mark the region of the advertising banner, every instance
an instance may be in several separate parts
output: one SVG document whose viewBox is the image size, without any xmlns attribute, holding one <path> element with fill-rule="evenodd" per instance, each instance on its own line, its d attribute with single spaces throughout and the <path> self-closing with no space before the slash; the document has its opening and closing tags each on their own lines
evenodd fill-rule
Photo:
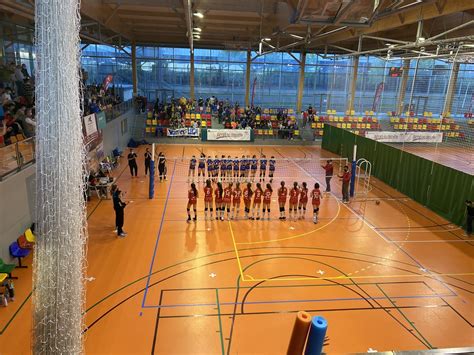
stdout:
<svg viewBox="0 0 474 355">
<path fill-rule="evenodd" d="M 212 141 L 251 141 L 251 130 L 245 129 L 238 129 L 234 130 L 230 129 L 207 129 L 207 140 Z"/>
<path fill-rule="evenodd" d="M 443 132 L 402 132 L 380 131 L 373 132 L 369 130 L 364 137 L 375 140 L 380 142 L 403 143 L 438 143 L 442 142 L 443 136 Z"/>
<path fill-rule="evenodd" d="M 199 137 L 200 132 L 200 128 L 195 128 L 189 127 L 189 128 L 169 129 L 167 131 L 167 136 L 174 137 Z"/>
</svg>

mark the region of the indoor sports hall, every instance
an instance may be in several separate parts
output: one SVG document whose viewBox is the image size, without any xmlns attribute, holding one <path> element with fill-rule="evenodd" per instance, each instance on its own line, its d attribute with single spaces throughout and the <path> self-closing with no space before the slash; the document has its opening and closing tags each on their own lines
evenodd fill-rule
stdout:
<svg viewBox="0 0 474 355">
<path fill-rule="evenodd" d="M 103 0 L 0 1 L 0 354 L 313 354 L 372 353 L 407 354 L 474 353 L 474 106 L 474 3 L 466 0 L 284 0 Z"/>
</svg>

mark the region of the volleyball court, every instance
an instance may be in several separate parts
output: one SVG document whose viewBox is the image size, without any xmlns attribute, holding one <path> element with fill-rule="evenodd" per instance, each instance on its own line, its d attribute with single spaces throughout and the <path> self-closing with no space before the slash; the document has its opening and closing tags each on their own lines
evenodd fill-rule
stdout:
<svg viewBox="0 0 474 355">
<path fill-rule="evenodd" d="M 329 323 L 329 341 L 324 351 L 366 351 L 369 347 L 387 350 L 390 337 L 398 337 L 399 350 L 469 345 L 473 320 L 467 303 L 473 300 L 472 243 L 462 238 L 462 231 L 376 179 L 371 179 L 367 189 L 367 179 L 356 179 L 355 198 L 348 204 L 341 203 L 341 184 L 339 176 L 347 160 L 316 148 L 294 147 L 223 147 L 205 146 L 198 149 L 186 146 L 182 150 L 166 147 L 168 178 L 161 186 L 167 186 L 165 208 L 152 260 L 142 303 L 143 310 L 155 309 L 157 318 L 153 351 L 164 353 L 168 351 L 190 351 L 189 344 L 170 344 L 165 336 L 190 336 L 197 339 L 201 333 L 193 327 L 216 328 L 216 337 L 198 341 L 194 351 L 206 353 L 279 353 L 287 344 L 295 312 L 305 309 L 314 315 L 324 315 Z M 205 178 L 189 176 L 189 165 L 193 155 L 198 159 L 201 153 L 213 157 L 274 157 L 275 165 L 270 220 L 245 220 L 243 213 L 233 220 L 205 220 L 203 194 Z M 313 223 L 309 206 L 305 218 L 280 220 L 276 192 L 282 180 L 290 188 L 296 181 L 300 186 L 305 181 L 310 188 L 317 182 L 325 189 L 325 172 L 322 167 L 329 158 L 335 163 L 330 193 L 325 193 L 321 201 L 318 224 Z M 196 222 L 186 223 L 186 203 L 189 185 L 193 180 L 199 193 Z M 460 331 L 440 339 L 435 324 L 429 320 L 434 314 L 444 321 L 455 323 Z M 223 185 L 252 182 L 253 189 L 259 181 L 258 173 L 253 182 L 251 177 L 218 176 Z M 345 347 L 348 328 L 358 344 Z M 178 263 L 176 275 L 164 270 Z"/>
</svg>

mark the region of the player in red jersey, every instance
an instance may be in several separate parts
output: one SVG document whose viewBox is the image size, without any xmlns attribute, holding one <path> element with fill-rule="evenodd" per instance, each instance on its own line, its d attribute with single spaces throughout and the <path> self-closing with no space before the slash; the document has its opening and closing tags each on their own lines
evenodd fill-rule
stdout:
<svg viewBox="0 0 474 355">
<path fill-rule="evenodd" d="M 308 200 L 308 190 L 306 182 L 303 182 L 300 190 L 300 194 L 298 206 L 298 210 L 299 214 L 300 214 L 299 219 L 304 219 L 305 217 L 306 211 L 306 207 Z"/>
<path fill-rule="evenodd" d="M 247 187 L 244 189 L 243 193 L 243 197 L 245 208 L 245 216 L 248 220 L 248 215 L 250 212 L 251 201 L 253 193 L 252 189 L 251 188 L 251 183 L 247 183 Z"/>
<path fill-rule="evenodd" d="M 238 181 L 235 188 L 232 193 L 232 210 L 231 219 L 238 219 L 238 215 L 239 215 L 242 192 L 240 188 L 240 184 Z"/>
<path fill-rule="evenodd" d="M 281 220 L 285 220 L 286 219 L 285 212 L 285 206 L 287 198 L 288 192 L 287 188 L 285 186 L 285 182 L 281 180 L 281 185 L 277 192 L 278 196 L 278 201 L 279 205 L 280 215 L 279 219 Z"/>
<path fill-rule="evenodd" d="M 208 209 L 210 212 L 210 220 L 213 220 L 213 189 L 211 183 L 212 182 L 208 179 L 206 182 L 206 186 L 204 187 L 204 191 L 205 211 L 204 209 L 205 215 L 205 219 L 207 220 Z"/>
<path fill-rule="evenodd" d="M 273 191 L 271 185 L 268 183 L 267 182 L 266 188 L 264 192 L 263 201 L 263 213 L 262 218 L 264 221 L 265 217 L 265 213 L 267 210 L 268 216 L 268 220 L 270 220 L 270 206 L 272 193 Z"/>
<path fill-rule="evenodd" d="M 230 208 L 232 197 L 232 183 L 229 183 L 227 187 L 224 189 L 223 200 L 223 210 L 224 208 L 227 212 L 227 220 L 230 220 Z"/>
<path fill-rule="evenodd" d="M 315 183 L 314 188 L 311 193 L 312 204 L 313 208 L 313 220 L 314 224 L 318 224 L 318 217 L 319 211 L 320 201 L 323 197 L 320 191 L 320 185 L 317 183 Z"/>
<path fill-rule="evenodd" d="M 223 190 L 221 182 L 217 182 L 217 187 L 215 191 L 215 196 L 216 216 L 216 220 L 221 219 L 223 222 L 224 218 L 224 213 L 222 200 L 223 196 Z"/>
<path fill-rule="evenodd" d="M 198 195 L 198 192 L 194 183 L 192 183 L 188 192 L 188 199 L 187 210 L 188 218 L 187 220 L 188 224 L 191 220 L 190 209 L 191 206 L 193 206 L 194 216 L 193 220 L 196 221 L 197 219 L 196 207 Z"/>
<path fill-rule="evenodd" d="M 260 208 L 264 191 L 263 190 L 260 183 L 256 183 L 256 188 L 254 194 L 254 199 L 252 209 L 252 217 L 249 219 L 253 220 L 255 215 L 255 211 L 257 211 L 257 215 L 256 220 L 260 220 Z"/>
<path fill-rule="evenodd" d="M 297 211 L 298 199 L 300 191 L 297 182 L 294 182 L 293 188 L 289 191 L 290 196 L 289 203 L 289 218 L 295 220 L 297 219 Z M 292 216 L 292 211 L 293 213 L 293 219 Z"/>
</svg>

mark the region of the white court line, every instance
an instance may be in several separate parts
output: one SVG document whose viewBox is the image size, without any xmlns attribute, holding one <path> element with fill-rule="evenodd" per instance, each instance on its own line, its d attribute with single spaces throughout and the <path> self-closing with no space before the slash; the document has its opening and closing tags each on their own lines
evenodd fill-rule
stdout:
<svg viewBox="0 0 474 355">
<path fill-rule="evenodd" d="M 355 211 L 355 210 L 350 207 L 346 204 L 340 202 L 333 192 L 331 192 L 332 197 L 336 200 L 338 204 L 342 204 L 345 207 L 360 220 L 361 220 L 373 231 L 381 238 L 386 242 L 390 244 L 390 240 L 386 239 L 381 233 L 377 231 L 375 226 L 374 226 L 368 222 L 358 214 Z M 295 165 L 301 170 L 308 176 L 312 179 L 318 181 L 316 182 L 320 182 L 316 178 L 312 176 L 304 169 L 297 164 L 292 160 L 293 164 Z"/>
</svg>

